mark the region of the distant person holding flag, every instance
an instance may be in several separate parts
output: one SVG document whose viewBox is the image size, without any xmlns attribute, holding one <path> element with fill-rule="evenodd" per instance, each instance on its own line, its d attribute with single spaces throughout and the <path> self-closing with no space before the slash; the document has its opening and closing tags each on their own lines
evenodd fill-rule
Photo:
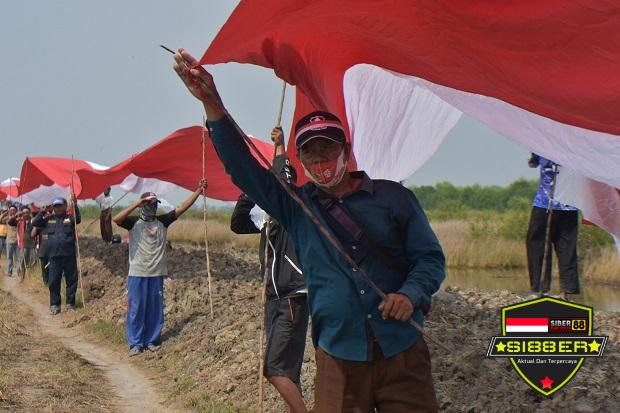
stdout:
<svg viewBox="0 0 620 413">
<path fill-rule="evenodd" d="M 114 204 L 114 199 L 111 195 L 111 187 L 108 187 L 102 194 L 95 198 L 95 200 L 99 206 L 100 210 L 100 229 L 101 235 L 103 240 L 108 243 L 112 241 L 113 231 L 111 222 L 112 220 L 112 208 Z"/>
<path fill-rule="evenodd" d="M 579 294 L 580 290 L 577 257 L 578 223 L 578 209 L 572 206 L 563 204 L 554 199 L 554 189 L 558 172 L 560 167 L 555 162 L 533 153 L 527 163 L 532 168 L 540 167 L 540 179 L 538 188 L 533 202 L 526 242 L 531 292 L 537 295 L 549 293 L 551 284 L 552 260 L 551 246 L 553 245 L 558 259 L 560 290 L 560 298 L 567 300 L 567 294 Z M 546 262 L 545 272 L 541 280 L 542 266 Z M 550 224 L 548 229 L 549 214 L 551 214 Z M 545 261 L 545 251 L 548 255 Z M 544 244 L 548 238 L 548 245 Z"/>
</svg>

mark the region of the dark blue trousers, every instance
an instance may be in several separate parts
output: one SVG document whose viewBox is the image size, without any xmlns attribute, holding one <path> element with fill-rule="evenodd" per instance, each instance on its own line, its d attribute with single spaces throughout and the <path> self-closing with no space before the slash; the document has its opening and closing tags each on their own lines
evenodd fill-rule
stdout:
<svg viewBox="0 0 620 413">
<path fill-rule="evenodd" d="M 145 348 L 151 345 L 159 345 L 161 341 L 161 333 L 163 328 L 164 318 L 163 276 L 151 277 L 140 277 L 128 276 L 128 303 L 126 325 L 126 333 L 129 347 L 136 347 Z"/>
<path fill-rule="evenodd" d="M 50 305 L 61 307 L 61 284 L 62 276 L 65 275 L 66 289 L 66 299 L 67 303 L 75 307 L 76 301 L 76 295 L 78 284 L 77 264 L 76 257 L 54 257 L 49 259 L 48 276 L 48 285 L 50 292 Z"/>
</svg>

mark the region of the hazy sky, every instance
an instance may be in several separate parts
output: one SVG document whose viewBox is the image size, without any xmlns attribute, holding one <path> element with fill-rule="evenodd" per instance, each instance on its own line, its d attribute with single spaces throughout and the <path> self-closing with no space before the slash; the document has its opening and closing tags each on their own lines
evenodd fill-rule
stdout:
<svg viewBox="0 0 620 413">
<path fill-rule="evenodd" d="M 196 55 L 201 55 L 238 2 L 223 0 L 145 1 L 22 0 L 1 2 L 0 27 L 3 60 L 0 69 L 0 180 L 19 175 L 25 156 L 72 156 L 106 165 L 113 165 L 179 128 L 199 123 L 202 117 L 201 107 L 184 89 L 171 68 L 172 57 L 157 46 L 162 43 L 172 48 L 184 47 Z M 433 159 L 407 181 L 417 185 L 448 181 L 458 185 L 477 183 L 504 185 L 520 177 L 534 178 L 537 172 L 526 167 L 527 151 L 471 119 L 463 119 L 451 133 Z M 280 89 L 280 82 L 271 71 L 249 65 L 227 64 L 210 68 L 227 107 L 247 133 L 267 137 L 275 121 Z M 293 108 L 293 90 L 289 89 L 283 125 L 289 126 Z"/>
</svg>

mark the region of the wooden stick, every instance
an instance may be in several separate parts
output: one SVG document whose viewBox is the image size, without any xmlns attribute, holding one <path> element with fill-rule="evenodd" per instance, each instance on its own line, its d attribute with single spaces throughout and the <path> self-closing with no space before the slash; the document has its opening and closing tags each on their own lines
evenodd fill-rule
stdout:
<svg viewBox="0 0 620 413">
<path fill-rule="evenodd" d="M 24 247 L 23 252 L 20 256 L 19 263 L 17 263 L 17 267 L 16 272 L 20 282 L 24 281 L 26 277 L 26 273 L 25 252 L 25 244 Z M 28 180 L 27 179 L 28 167 L 29 162 L 27 162 L 24 169 L 24 181 Z M 21 209 L 23 206 L 23 193 L 19 193 L 20 198 L 19 203 Z M 24 235 L 26 235 L 27 229 L 27 223 L 24 223 Z M 28 233 L 28 237 L 30 236 Z M 9 182 L 12 183 L 12 181 Z M 17 211 L 20 212 L 22 211 Z M 31 219 L 32 221 L 32 216 Z"/>
<path fill-rule="evenodd" d="M 261 291 L 261 306 L 263 318 L 261 321 L 260 337 L 259 344 L 259 369 L 258 373 L 259 387 L 259 412 L 264 413 L 264 379 L 263 375 L 264 367 L 265 347 L 267 339 L 267 333 L 265 327 L 265 307 L 267 300 L 267 287 L 269 280 L 269 267 L 268 263 L 269 245 L 269 239 L 271 227 L 271 219 L 269 215 L 265 213 L 265 238 L 264 257 L 263 262 L 264 266 L 263 271 L 263 283 Z"/>
<path fill-rule="evenodd" d="M 208 293 L 210 312 L 211 319 L 214 320 L 214 314 L 212 294 L 212 278 L 210 266 L 210 260 L 208 238 L 207 210 L 206 197 L 206 187 L 203 191 L 203 211 L 204 233 L 205 250 L 208 284 Z M 205 179 L 206 172 L 205 159 L 205 138 L 206 120 L 203 116 L 202 135 L 201 139 L 202 143 L 202 179 Z"/>
<path fill-rule="evenodd" d="M 114 208 L 115 205 L 119 202 L 126 196 L 131 192 L 129 191 L 127 191 L 116 201 L 111 205 L 110 209 Z M 100 218 L 97 218 L 93 220 L 83 229 L 82 228 L 82 232 L 86 232 L 94 223 L 100 220 Z"/>
<path fill-rule="evenodd" d="M 264 381 L 263 377 L 265 350 L 265 346 L 267 339 L 266 335 L 267 333 L 264 327 L 265 309 L 267 298 L 267 287 L 269 280 L 269 266 L 267 265 L 268 261 L 270 241 L 270 235 L 272 222 L 271 217 L 267 214 L 265 214 L 265 236 L 264 259 L 264 264 L 263 283 L 261 295 L 261 304 L 263 316 L 263 321 L 261 324 L 259 374 L 259 412 L 262 413 L 264 410 Z M 280 99 L 279 108 L 276 120 L 276 127 L 280 127 L 283 111 L 286 88 L 286 83 L 283 79 Z M 276 155 L 275 147 L 273 156 L 274 160 Z M 275 252 L 274 253 L 274 260 L 276 259 Z"/>
<path fill-rule="evenodd" d="M 544 253 L 541 271 L 541 275 L 539 278 L 539 287 L 541 295 L 548 293 L 550 293 L 551 287 L 551 280 L 550 280 L 552 269 L 547 272 L 547 268 L 551 257 L 551 231 L 552 219 L 554 211 L 553 207 L 556 181 L 558 170 L 558 165 L 554 163 L 553 170 L 553 176 L 550 185 L 550 191 L 548 203 L 546 224 L 545 231 Z M 549 284 L 549 291 L 543 291 L 545 285 Z"/>
<path fill-rule="evenodd" d="M 79 237 L 76 220 L 77 202 L 73 203 L 74 187 L 74 158 L 72 154 L 71 161 L 72 159 L 71 168 L 71 200 L 73 205 L 74 213 L 74 227 L 75 241 L 77 257 L 77 274 L 79 283 L 79 287 L 81 292 L 82 298 L 82 305 L 85 310 L 86 306 L 86 301 L 83 286 L 81 267 L 81 259 L 79 241 Z"/>
<path fill-rule="evenodd" d="M 276 119 L 276 127 L 280 127 L 281 125 L 281 121 L 282 117 L 285 98 L 286 88 L 287 85 L 285 80 L 282 80 L 282 85 L 278 115 Z"/>
</svg>

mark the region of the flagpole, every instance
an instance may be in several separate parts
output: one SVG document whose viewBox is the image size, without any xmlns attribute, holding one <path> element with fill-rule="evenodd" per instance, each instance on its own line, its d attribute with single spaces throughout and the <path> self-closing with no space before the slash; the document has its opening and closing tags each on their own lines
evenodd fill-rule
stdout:
<svg viewBox="0 0 620 413">
<path fill-rule="evenodd" d="M 20 278 L 20 282 L 23 282 L 25 280 L 27 271 L 25 259 L 25 254 L 26 248 L 24 243 L 23 253 L 20 256 L 17 271 L 18 278 Z M 23 194 L 18 188 L 19 198 L 19 205 L 21 209 L 23 206 Z M 28 169 L 28 163 L 26 163 L 24 171 L 24 181 L 26 181 Z M 25 237 L 27 230 L 27 223 L 24 223 L 24 233 L 23 237 Z M 22 242 L 26 242 L 23 239 Z M 10 185 L 12 182 L 10 180 Z M 21 178 L 20 183 L 21 185 Z M 32 215 L 31 218 L 32 221 Z"/>
<path fill-rule="evenodd" d="M 206 261 L 208 285 L 208 295 L 210 311 L 210 316 L 213 321 L 214 318 L 214 314 L 212 292 L 212 277 L 210 265 L 210 259 L 208 239 L 208 220 L 206 198 L 206 188 L 203 188 L 203 213 L 204 233 L 204 237 Z M 206 179 L 205 150 L 205 139 L 206 119 L 204 116 L 203 119 L 201 140 L 202 150 L 202 180 Z"/>
<path fill-rule="evenodd" d="M 552 178 L 550 184 L 549 199 L 547 211 L 547 219 L 545 231 L 545 239 L 543 260 L 541 270 L 541 279 L 540 284 L 541 295 L 544 294 L 543 289 L 548 283 L 550 288 L 551 280 L 550 282 L 551 270 L 547 271 L 548 264 L 549 265 L 551 249 L 551 230 L 552 218 L 554 210 L 553 207 L 556 181 L 558 170 L 558 165 L 554 163 Z"/>
<path fill-rule="evenodd" d="M 77 274 L 82 297 L 82 305 L 85 310 L 86 306 L 86 300 L 84 292 L 83 285 L 81 269 L 81 259 L 79 243 L 79 236 L 78 232 L 76 219 L 77 205 L 77 198 L 74 203 L 73 198 L 75 194 L 74 185 L 74 157 L 72 153 L 71 158 L 71 200 L 73 205 L 74 213 L 74 226 L 75 242 L 77 257 Z"/>
<path fill-rule="evenodd" d="M 269 277 L 269 272 L 267 263 L 269 250 L 269 240 L 272 222 L 271 217 L 265 213 L 265 239 L 264 254 L 263 283 L 261 293 L 261 305 L 263 317 L 263 321 L 261 324 L 259 346 L 259 353 L 260 357 L 259 362 L 259 412 L 264 413 L 264 381 L 263 377 L 264 363 L 264 356 L 266 339 L 266 333 L 264 325 L 265 311 L 265 307 L 267 299 L 267 288 Z M 276 119 L 275 127 L 281 127 L 281 122 L 284 105 L 287 82 L 282 79 L 282 84 L 280 97 L 279 108 Z M 276 149 L 274 145 L 274 150 L 273 159 L 276 155 Z M 273 260 L 275 260 L 275 251 Z"/>
</svg>

